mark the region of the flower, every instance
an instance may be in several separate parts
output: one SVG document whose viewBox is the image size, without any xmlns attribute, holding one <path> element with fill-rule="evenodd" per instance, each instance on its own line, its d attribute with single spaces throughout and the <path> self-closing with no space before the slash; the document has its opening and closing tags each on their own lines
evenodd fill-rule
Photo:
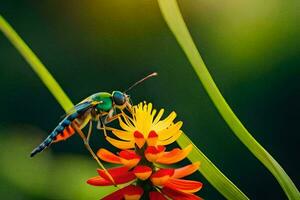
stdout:
<svg viewBox="0 0 300 200">
<path fill-rule="evenodd" d="M 194 194 L 202 188 L 202 182 L 182 179 L 182 178 L 191 174 L 198 170 L 200 163 L 196 162 L 180 168 L 161 167 L 161 165 L 168 165 L 176 163 L 184 159 L 192 149 L 192 145 L 189 145 L 183 149 L 177 148 L 167 151 L 166 146 L 176 141 L 183 131 L 179 129 L 183 126 L 181 121 L 174 123 L 177 114 L 173 112 L 164 119 L 160 120 L 165 110 L 161 109 L 156 116 L 156 110 L 152 108 L 152 104 L 141 103 L 133 107 L 132 114 L 132 119 L 124 114 L 119 120 L 121 130 L 112 128 L 111 131 L 118 139 L 110 137 L 106 137 L 107 141 L 121 150 L 115 154 L 107 150 L 102 148 L 98 150 L 97 155 L 101 160 L 119 165 L 120 166 L 108 169 L 109 174 L 111 175 L 115 183 L 113 183 L 104 170 L 98 170 L 98 176 L 89 179 L 86 183 L 96 186 L 104 186 L 116 184 L 124 184 L 128 183 L 128 185 L 103 198 L 105 200 L 120 200 L 118 199 L 134 200 L 142 198 L 146 198 L 152 200 L 176 199 L 189 200 L 197 200 L 202 199 Z"/>
<path fill-rule="evenodd" d="M 128 149 L 135 148 L 135 144 L 140 148 L 142 148 L 146 142 L 149 146 L 162 145 L 168 145 L 174 142 L 178 139 L 182 132 L 180 129 L 183 123 L 180 121 L 174 124 L 173 122 L 176 117 L 176 113 L 173 112 L 167 117 L 163 120 L 160 120 L 164 112 L 164 108 L 160 110 L 156 116 L 156 110 L 152 108 L 152 103 L 146 104 L 141 103 L 138 105 L 133 107 L 133 119 L 127 118 L 128 117 L 119 118 L 119 122 L 122 130 L 113 129 L 112 132 L 114 135 L 121 139 L 121 141 L 109 137 L 105 138 L 114 146 L 120 149 Z"/>
</svg>

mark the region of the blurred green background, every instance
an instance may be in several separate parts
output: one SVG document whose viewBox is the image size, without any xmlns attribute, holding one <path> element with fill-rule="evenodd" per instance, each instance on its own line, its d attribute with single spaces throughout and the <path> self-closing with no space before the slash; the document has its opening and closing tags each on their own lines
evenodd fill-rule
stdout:
<svg viewBox="0 0 300 200">
<path fill-rule="evenodd" d="M 27 0 L 0 0 L 0 12 L 12 25 L 48 68 L 75 104 L 95 92 L 103 91 L 124 90 L 131 84 L 150 72 L 157 71 L 159 76 L 146 82 L 129 93 L 135 103 L 145 100 L 152 103 L 158 108 L 164 108 L 169 112 L 176 110 L 179 119 L 184 121 L 183 129 L 204 153 L 244 192 L 252 199 L 287 199 L 274 178 L 249 152 L 231 132 L 214 107 L 197 78 L 185 56 L 163 20 L 156 1 L 150 0 L 115 1 Z M 180 0 L 179 5 L 190 31 L 201 54 L 223 95 L 241 120 L 253 135 L 274 157 L 283 167 L 298 187 L 300 183 L 299 139 L 300 63 L 300 0 L 232 0 L 226 1 Z M 4 36 L 0 33 L 0 89 L 1 93 L 0 138 L 0 199 L 98 199 L 100 195 L 111 189 L 88 186 L 85 182 L 88 178 L 96 175 L 96 164 L 85 150 L 79 137 L 75 136 L 64 142 L 52 145 L 50 149 L 30 160 L 29 153 L 57 124 L 64 112 L 29 66 Z M 224 199 L 201 175 L 197 178 L 205 184 L 199 195 L 207 199 Z M 93 147 L 108 146 L 99 134 L 94 134 Z"/>
</svg>

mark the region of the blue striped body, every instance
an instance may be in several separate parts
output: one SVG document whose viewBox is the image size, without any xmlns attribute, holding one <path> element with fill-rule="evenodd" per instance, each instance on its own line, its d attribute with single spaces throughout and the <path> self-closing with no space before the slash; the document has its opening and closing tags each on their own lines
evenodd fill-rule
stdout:
<svg viewBox="0 0 300 200">
<path fill-rule="evenodd" d="M 69 127 L 74 120 L 83 114 L 91 107 L 91 103 L 90 101 L 86 101 L 75 106 L 73 112 L 65 117 L 57 126 L 48 136 L 44 141 L 31 152 L 30 156 L 33 157 L 33 156 L 47 148 L 56 138 L 57 136 L 63 132 L 66 128 L 67 127 Z"/>
</svg>

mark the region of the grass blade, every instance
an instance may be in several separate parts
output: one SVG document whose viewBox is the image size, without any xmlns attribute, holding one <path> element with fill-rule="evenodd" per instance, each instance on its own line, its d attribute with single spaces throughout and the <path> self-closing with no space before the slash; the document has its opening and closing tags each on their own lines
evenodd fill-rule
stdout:
<svg viewBox="0 0 300 200">
<path fill-rule="evenodd" d="M 63 108 L 66 111 L 70 110 L 73 106 L 72 102 L 64 92 L 60 86 L 39 59 L 26 44 L 14 30 L 6 20 L 0 14 L 0 29 L 13 45 L 19 52 L 28 63 L 35 72 L 50 91 L 52 94 Z"/>
<path fill-rule="evenodd" d="M 226 102 L 213 80 L 205 65 L 194 43 L 185 23 L 181 14 L 176 0 L 158 0 L 159 5 L 163 16 L 170 29 L 174 35 L 187 57 L 208 94 L 221 115 L 233 132 L 240 140 L 252 153 L 273 175 L 277 180 L 287 196 L 291 200 L 300 199 L 300 193 L 290 178 L 278 163 L 253 137 L 243 125 Z"/>
<path fill-rule="evenodd" d="M 187 135 L 183 133 L 177 141 L 178 143 L 181 147 L 185 147 L 190 144 L 194 145 L 193 146 L 193 149 L 191 153 L 189 153 L 188 158 L 191 162 L 195 162 L 200 161 L 201 164 L 199 170 L 202 175 L 222 194 L 225 198 L 233 200 L 238 199 L 238 200 L 245 199 L 243 200 L 249 199 L 243 192 L 239 190 L 239 188 L 232 183 L 216 166 L 205 156 L 203 152 L 201 152 L 193 142 L 189 139 Z"/>
</svg>

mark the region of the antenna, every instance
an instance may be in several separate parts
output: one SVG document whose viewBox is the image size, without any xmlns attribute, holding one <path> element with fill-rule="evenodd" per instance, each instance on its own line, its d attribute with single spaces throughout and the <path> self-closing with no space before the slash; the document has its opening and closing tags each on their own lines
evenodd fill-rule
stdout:
<svg viewBox="0 0 300 200">
<path fill-rule="evenodd" d="M 156 76 L 159 74 L 156 72 L 154 72 L 152 73 L 147 76 L 136 82 L 132 85 L 126 90 L 122 93 L 125 93 L 129 91 L 137 85 L 152 77 Z"/>
</svg>

